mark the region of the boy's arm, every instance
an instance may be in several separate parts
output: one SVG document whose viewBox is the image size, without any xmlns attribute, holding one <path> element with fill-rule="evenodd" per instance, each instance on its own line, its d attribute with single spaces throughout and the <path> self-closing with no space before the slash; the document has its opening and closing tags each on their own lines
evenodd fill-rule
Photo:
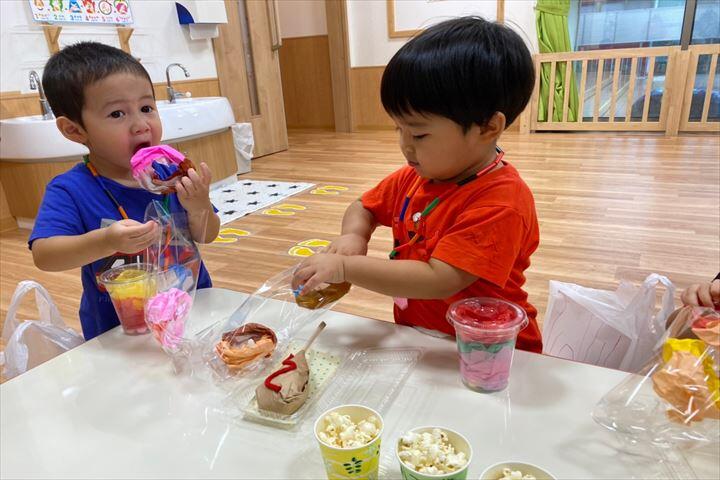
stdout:
<svg viewBox="0 0 720 480">
<path fill-rule="evenodd" d="M 336 240 L 326 249 L 326 253 L 335 253 L 343 255 L 365 255 L 367 252 L 367 245 L 377 225 L 375 218 L 372 212 L 366 209 L 360 200 L 356 200 L 348 206 L 344 215 L 342 225 L 341 236 Z"/>
<path fill-rule="evenodd" d="M 189 226 L 190 232 L 193 240 L 198 243 L 210 243 L 217 238 L 220 226 L 220 219 L 210 204 L 204 212 L 188 212 Z"/>
<path fill-rule="evenodd" d="M 388 296 L 421 299 L 441 299 L 450 297 L 472 284 L 478 277 L 432 257 L 428 263 L 414 260 L 388 260 L 363 256 L 344 256 L 328 254 L 317 254 L 304 261 L 298 269 L 293 279 L 293 289 L 304 285 L 302 293 L 308 293 L 323 282 L 338 283 L 345 281 Z"/>
<path fill-rule="evenodd" d="M 106 228 L 97 229 L 84 234 L 76 235 L 64 235 L 35 239 L 32 244 L 32 252 L 35 265 L 40 269 L 46 271 L 63 271 L 83 266 L 118 252 L 125 253 L 134 253 L 144 250 L 155 241 L 157 234 L 157 224 L 153 221 L 144 224 L 131 220 L 121 220 Z"/>
</svg>

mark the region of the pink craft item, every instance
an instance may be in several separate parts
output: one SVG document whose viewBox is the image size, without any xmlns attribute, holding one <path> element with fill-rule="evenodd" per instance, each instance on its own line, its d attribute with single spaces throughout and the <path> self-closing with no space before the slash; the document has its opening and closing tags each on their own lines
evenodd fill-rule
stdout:
<svg viewBox="0 0 720 480">
<path fill-rule="evenodd" d="M 182 153 L 167 145 L 159 145 L 139 149 L 130 160 L 132 175 L 144 189 L 154 193 L 166 194 L 175 192 L 174 186 L 177 179 L 187 174 L 188 170 L 195 167 Z M 175 170 L 170 176 L 162 175 L 158 168 L 168 170 Z"/>
<path fill-rule="evenodd" d="M 192 298 L 187 292 L 174 288 L 168 290 L 160 293 L 148 300 L 146 307 L 145 318 L 156 340 L 164 347 L 172 349 L 177 348 L 183 337 L 186 321 L 192 306 Z"/>
</svg>

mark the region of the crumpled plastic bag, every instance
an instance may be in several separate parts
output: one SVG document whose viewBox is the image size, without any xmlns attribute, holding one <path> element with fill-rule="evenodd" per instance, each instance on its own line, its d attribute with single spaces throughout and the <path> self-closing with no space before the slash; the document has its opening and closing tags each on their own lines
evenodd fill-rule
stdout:
<svg viewBox="0 0 720 480">
<path fill-rule="evenodd" d="M 593 417 L 599 424 L 619 433 L 631 441 L 646 442 L 661 446 L 673 445 L 696 446 L 700 444 L 720 446 L 720 312 L 705 307 L 682 307 L 653 357 L 641 371 L 641 375 L 630 375 L 603 397 L 594 410 Z"/>
<path fill-rule="evenodd" d="M 152 273 L 146 285 L 145 320 L 153 336 L 163 349 L 173 360 L 173 364 L 177 373 L 186 368 L 196 350 L 195 338 L 187 332 L 187 323 L 194 300 L 201 264 L 201 257 L 199 251 L 190 234 L 186 213 L 170 214 L 160 202 L 154 201 L 148 205 L 145 215 L 145 221 L 154 221 L 158 224 L 160 233 L 157 242 L 149 247 L 146 252 L 146 262 L 152 266 Z"/>
<path fill-rule="evenodd" d="M 256 291 L 231 315 L 227 321 L 219 325 L 206 337 L 203 356 L 207 364 L 220 380 L 243 378 L 250 379 L 259 377 L 271 366 L 283 359 L 291 341 L 300 330 L 309 324 L 316 323 L 319 317 L 334 306 L 337 301 L 350 290 L 350 284 L 329 284 L 304 296 L 298 296 L 299 292 L 292 289 L 291 283 L 296 267 L 292 267 L 269 279 Z"/>
<path fill-rule="evenodd" d="M 623 280 L 614 292 L 583 287 L 578 285 L 551 281 L 548 305 L 543 325 L 543 353 L 549 355 L 590 364 L 632 372 L 639 371 L 655 351 L 666 330 L 666 320 L 674 309 L 674 286 L 668 278 L 657 274 L 650 274 L 639 287 Z M 656 296 L 659 283 L 665 287 L 660 310 L 655 314 Z"/>
<path fill-rule="evenodd" d="M 6 379 L 10 379 L 31 369 L 83 343 L 85 339 L 74 330 L 66 326 L 50 295 L 44 287 L 35 281 L 22 281 L 18 285 L 13 295 L 3 328 L 2 337 L 5 344 L 5 350 L 0 356 L 0 363 L 3 368 L 3 374 Z M 22 301 L 23 297 L 34 290 L 39 314 L 39 320 L 19 321 L 16 317 L 17 311 Z"/>
</svg>

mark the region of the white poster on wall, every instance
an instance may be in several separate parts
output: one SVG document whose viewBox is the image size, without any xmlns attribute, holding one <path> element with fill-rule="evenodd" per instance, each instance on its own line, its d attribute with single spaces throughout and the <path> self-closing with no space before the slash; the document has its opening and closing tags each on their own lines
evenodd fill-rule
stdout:
<svg viewBox="0 0 720 480">
<path fill-rule="evenodd" d="M 423 29 L 447 19 L 461 16 L 474 15 L 482 17 L 487 20 L 494 21 L 497 16 L 497 2 L 493 0 L 391 0 L 393 4 L 394 16 L 393 22 L 395 32 L 411 31 Z"/>
<path fill-rule="evenodd" d="M 128 0 L 28 0 L 34 21 L 45 23 L 80 23 L 103 24 L 125 25 L 133 23 L 133 19 Z"/>
</svg>

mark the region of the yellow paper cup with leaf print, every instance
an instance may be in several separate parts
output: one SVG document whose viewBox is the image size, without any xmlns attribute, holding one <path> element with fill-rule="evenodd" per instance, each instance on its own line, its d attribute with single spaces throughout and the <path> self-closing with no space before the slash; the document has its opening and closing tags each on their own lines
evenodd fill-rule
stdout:
<svg viewBox="0 0 720 480">
<path fill-rule="evenodd" d="M 328 410 L 319 416 L 314 425 L 314 433 L 319 445 L 328 480 L 345 479 L 361 479 L 376 480 L 378 475 L 381 439 L 384 423 L 380 414 L 371 408 L 360 405 L 342 405 Z M 358 446 L 343 447 L 338 445 L 341 438 L 346 442 L 354 438 L 368 439 L 366 443 Z"/>
</svg>

